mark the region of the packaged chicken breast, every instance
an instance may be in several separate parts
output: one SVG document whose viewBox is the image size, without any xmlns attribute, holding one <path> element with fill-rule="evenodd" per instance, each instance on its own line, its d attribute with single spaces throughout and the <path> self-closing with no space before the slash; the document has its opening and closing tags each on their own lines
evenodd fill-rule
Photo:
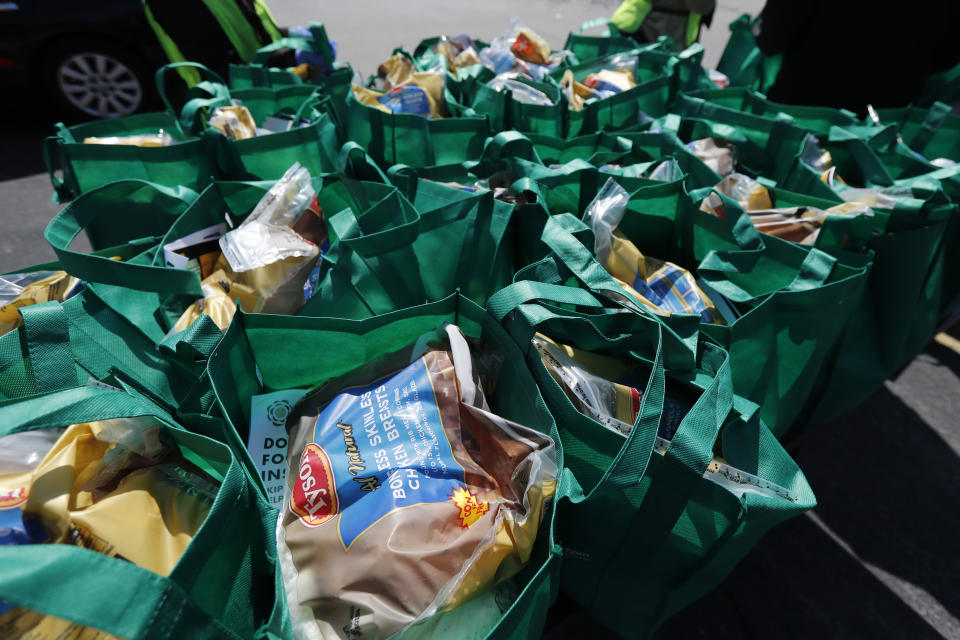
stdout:
<svg viewBox="0 0 960 640">
<path fill-rule="evenodd" d="M 495 381 L 480 372 L 474 352 L 481 347 L 469 344 L 457 327 L 449 325 L 399 352 L 391 354 L 313 390 L 298 403 L 288 419 L 289 445 L 286 497 L 280 525 L 281 555 L 295 627 L 300 637 L 383 639 L 416 623 L 475 601 L 515 574 L 529 558 L 542 519 L 555 490 L 557 468 L 553 440 L 547 436 L 492 413 L 484 390 Z"/>
</svg>

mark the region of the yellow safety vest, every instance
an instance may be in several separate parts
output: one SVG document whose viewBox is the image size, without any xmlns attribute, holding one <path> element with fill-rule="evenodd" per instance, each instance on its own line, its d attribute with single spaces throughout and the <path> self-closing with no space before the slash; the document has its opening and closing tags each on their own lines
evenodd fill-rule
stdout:
<svg viewBox="0 0 960 640">
<path fill-rule="evenodd" d="M 628 34 L 635 33 L 640 27 L 648 15 L 654 8 L 650 0 L 624 0 L 609 21 L 621 31 Z M 700 13 L 689 12 L 686 28 L 686 41 L 682 46 L 687 47 L 696 42 L 702 17 Z"/>
</svg>

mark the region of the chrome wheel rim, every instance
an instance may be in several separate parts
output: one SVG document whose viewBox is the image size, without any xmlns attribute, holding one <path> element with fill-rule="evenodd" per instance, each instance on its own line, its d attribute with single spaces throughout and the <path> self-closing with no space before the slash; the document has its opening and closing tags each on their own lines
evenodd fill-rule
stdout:
<svg viewBox="0 0 960 640">
<path fill-rule="evenodd" d="M 101 53 L 84 52 L 75 54 L 65 59 L 59 67 L 57 77 L 59 89 L 70 104 L 86 114 L 102 118 L 111 118 L 129 115 L 135 112 L 142 103 L 143 93 L 139 80 L 130 68 L 115 58 Z"/>
</svg>

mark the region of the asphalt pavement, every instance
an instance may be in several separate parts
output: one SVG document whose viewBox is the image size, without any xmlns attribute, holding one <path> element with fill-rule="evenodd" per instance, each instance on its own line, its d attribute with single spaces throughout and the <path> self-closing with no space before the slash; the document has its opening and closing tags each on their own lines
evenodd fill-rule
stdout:
<svg viewBox="0 0 960 640">
<path fill-rule="evenodd" d="M 717 590 L 667 622 L 655 637 L 662 639 L 711 638 L 960 638 L 960 549 L 956 535 L 960 525 L 960 330 L 959 326 L 938 335 L 917 358 L 859 407 L 831 423 L 813 427 L 792 451 L 817 495 L 819 506 L 811 513 L 776 527 L 742 562 Z M 269 4 L 281 25 L 321 20 L 340 47 L 340 57 L 367 74 L 398 45 L 411 49 L 424 37 L 465 32 L 486 39 L 503 31 L 514 14 L 558 47 L 568 30 L 588 19 L 612 13 L 617 0 L 595 0 L 591 2 L 486 0 L 482 3 L 452 3 L 439 0 L 413 0 L 404 3 L 370 0 L 359 3 L 317 3 L 304 0 L 270 0 Z M 39 96 L 19 96 L 0 107 L 0 273 L 56 258 L 42 238 L 42 230 L 59 208 L 50 201 L 51 190 L 39 146 L 55 119 Z M 728 23 L 743 12 L 756 13 L 763 4 L 757 0 L 720 1 L 713 28 L 704 32 L 707 65 L 715 64 L 726 40 Z M 585 614 L 572 613 L 562 624 L 562 638 L 608 636 Z"/>
</svg>

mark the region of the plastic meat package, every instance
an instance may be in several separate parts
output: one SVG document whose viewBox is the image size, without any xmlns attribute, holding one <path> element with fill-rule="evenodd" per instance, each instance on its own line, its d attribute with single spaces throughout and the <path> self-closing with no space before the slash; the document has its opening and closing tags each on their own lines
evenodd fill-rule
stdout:
<svg viewBox="0 0 960 640">
<path fill-rule="evenodd" d="M 164 443 L 159 425 L 151 419 L 140 417 L 76 424 L 63 429 L 49 429 L 13 434 L 0 440 L 0 544 L 66 544 L 79 546 L 132 563 L 164 576 L 170 573 L 206 517 L 220 488 L 216 481 L 184 458 L 177 448 Z M 3 637 L 78 638 L 89 640 L 112 636 L 51 616 L 0 602 L 0 633 Z"/>
<path fill-rule="evenodd" d="M 603 355 L 583 351 L 570 346 L 558 344 L 542 334 L 537 334 L 531 339 L 545 367 L 578 410 L 610 430 L 625 437 L 630 434 L 639 413 L 644 390 L 633 366 Z M 718 458 L 713 458 L 702 477 L 723 487 L 738 497 L 750 493 L 793 500 L 792 494 L 785 488 L 762 478 L 735 468 Z M 681 387 L 674 381 L 668 379 L 662 414 L 654 447 L 655 454 L 664 454 L 683 419 L 698 399 L 691 389 Z M 621 382 L 613 382 L 610 378 L 616 378 Z"/>
<path fill-rule="evenodd" d="M 610 274 L 614 276 L 635 301 L 657 314 L 664 315 L 679 313 L 698 315 L 703 322 L 724 324 L 730 321 L 729 314 L 721 313 L 712 299 L 704 291 L 701 285 L 689 271 L 675 264 L 644 256 L 635 245 L 617 230 L 629 200 L 629 194 L 612 179 L 608 179 L 595 198 L 587 208 L 585 217 L 594 232 L 595 240 L 594 252 L 598 260 Z M 724 309 L 729 306 L 723 301 Z"/>
<path fill-rule="evenodd" d="M 447 324 L 412 345 L 309 392 L 294 408 L 287 421 L 289 439 L 287 485 L 279 532 L 280 553 L 296 634 L 303 638 L 383 638 L 404 630 L 415 637 L 429 636 L 445 620 L 461 633 L 497 623 L 500 609 L 485 618 L 482 613 L 497 585 L 513 576 L 528 559 L 540 524 L 555 491 L 557 468 L 554 445 L 550 437 L 492 414 L 484 390 L 497 382 L 484 365 L 491 358 L 466 340 L 457 326 Z"/>
</svg>

